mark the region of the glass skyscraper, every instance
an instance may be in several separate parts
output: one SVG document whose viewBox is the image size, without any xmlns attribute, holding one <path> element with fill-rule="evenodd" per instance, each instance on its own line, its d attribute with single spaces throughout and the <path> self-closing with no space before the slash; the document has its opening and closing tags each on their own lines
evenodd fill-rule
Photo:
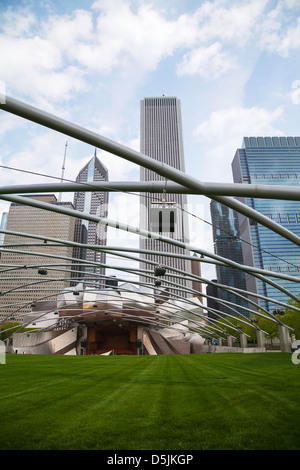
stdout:
<svg viewBox="0 0 300 470">
<path fill-rule="evenodd" d="M 159 161 L 167 164 L 177 169 L 185 171 L 183 143 L 180 100 L 175 97 L 163 97 L 149 97 L 141 101 L 141 125 L 140 146 L 141 152 Z M 178 208 L 175 232 L 161 232 L 166 236 L 182 242 L 188 242 L 188 220 L 182 209 L 186 208 L 187 202 L 187 195 L 177 194 L 165 194 L 166 203 L 171 203 Z M 140 227 L 151 232 L 150 211 L 158 201 L 162 201 L 162 194 L 141 194 L 140 215 Z M 191 262 L 180 258 L 157 255 L 144 255 L 140 257 L 154 261 L 158 264 L 170 266 L 179 270 L 183 273 L 191 273 Z M 152 239 L 140 238 L 140 249 L 158 251 L 166 253 L 181 254 L 189 254 L 184 249 Z M 140 181 L 165 181 L 165 178 L 146 168 L 141 168 L 140 175 Z M 176 278 L 166 275 L 163 280 L 169 280 L 177 283 L 179 287 L 184 286 L 192 287 L 191 283 L 182 276 Z M 153 266 L 141 262 L 141 269 L 145 269 L 153 275 Z M 172 291 L 178 295 L 186 297 L 185 290 Z"/>
<path fill-rule="evenodd" d="M 274 185 L 299 186 L 300 180 L 300 137 L 244 137 L 242 148 L 237 150 L 232 163 L 233 178 L 235 183 Z M 244 264 L 253 266 L 271 271 L 284 273 L 299 277 L 300 257 L 299 247 L 262 225 L 250 220 L 239 213 L 239 219 L 241 238 L 246 241 L 242 244 Z M 300 206 L 298 201 L 252 198 L 241 199 L 243 202 L 281 225 L 300 237 Z M 285 302 L 289 299 L 284 293 L 264 282 L 250 275 L 246 275 L 247 290 Z M 300 294 L 300 283 L 270 277 L 271 280 L 275 281 L 295 295 Z M 260 300 L 260 305 L 270 311 L 277 307 L 275 303 Z"/>
<path fill-rule="evenodd" d="M 216 254 L 241 264 L 243 263 L 242 245 L 240 237 L 238 218 L 238 213 L 216 201 L 212 200 L 210 205 L 213 235 L 214 249 Z M 230 267 L 218 265 L 216 266 L 217 278 L 217 282 L 222 285 L 234 287 L 244 290 L 246 290 L 245 272 Z M 218 298 L 231 302 L 242 307 L 248 307 L 248 302 L 245 300 L 224 289 L 218 289 L 217 294 Z M 218 304 L 218 309 L 224 313 L 235 314 L 232 310 L 222 304 Z M 249 313 L 244 309 L 238 307 L 230 306 L 247 317 Z"/>
</svg>

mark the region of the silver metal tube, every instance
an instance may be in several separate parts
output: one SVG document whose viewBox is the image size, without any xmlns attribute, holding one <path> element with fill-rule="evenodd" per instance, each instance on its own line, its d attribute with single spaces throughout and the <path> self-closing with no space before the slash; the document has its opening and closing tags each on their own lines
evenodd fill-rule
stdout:
<svg viewBox="0 0 300 470">
<path fill-rule="evenodd" d="M 196 246 L 163 236 L 153 232 L 145 230 L 105 218 L 96 216 L 78 211 L 32 199 L 20 196 L 5 195 L 1 195 L 0 199 L 2 199 L 21 204 L 39 208 L 50 211 L 65 214 L 74 217 L 87 220 L 105 225 L 114 228 L 157 240 L 176 246 L 183 248 L 190 251 L 199 253 L 212 259 L 223 262 L 226 265 L 250 273 L 255 273 L 278 278 L 285 279 L 295 282 L 300 282 L 300 278 L 258 268 L 243 265 L 200 248 Z M 292 298 L 295 298 L 291 295 Z"/>
<path fill-rule="evenodd" d="M 62 133 L 118 156 L 143 167 L 152 170 L 160 175 L 165 177 L 188 188 L 196 191 L 196 194 L 202 194 L 205 189 L 205 184 L 181 171 L 118 143 L 72 123 L 45 112 L 27 104 L 7 96 L 5 96 L 5 102 L 0 105 L 1 109 Z M 232 198 L 225 196 L 215 196 L 211 195 L 211 198 L 237 211 L 269 228 L 300 247 L 300 238 L 296 235 L 262 214 L 242 203 Z M 223 192 L 223 184 L 220 183 L 220 191 Z"/>
<path fill-rule="evenodd" d="M 96 191 L 119 192 L 139 192 L 156 193 L 185 194 L 211 196 L 225 195 L 238 197 L 261 198 L 300 201 L 300 187 L 273 185 L 260 185 L 236 183 L 203 183 L 203 187 L 202 191 L 189 188 L 183 185 L 170 181 L 165 182 L 161 181 L 139 182 L 108 182 L 104 182 L 77 183 L 73 182 L 57 183 L 50 183 L 26 185 L 18 185 L 2 186 L 0 189 L 0 194 L 21 194 L 32 193 L 55 192 L 66 193 L 64 192 Z"/>
<path fill-rule="evenodd" d="M 194 256 L 180 255 L 173 253 L 167 253 L 148 250 L 143 250 L 124 247 L 117 247 L 107 246 L 103 247 L 99 246 L 90 246 L 90 245 L 56 239 L 51 237 L 41 236 L 19 232 L 3 230 L 0 230 L 0 233 L 24 237 L 50 241 L 62 246 L 64 245 L 74 246 L 103 251 L 107 253 L 114 252 L 114 255 L 119 256 L 126 257 L 142 262 L 148 263 L 151 261 L 147 261 L 142 258 L 136 258 L 127 256 L 122 253 L 117 253 L 116 250 L 122 250 L 122 252 L 145 253 L 163 255 L 163 256 L 178 257 L 191 260 L 195 260 Z M 234 291 L 259 298 L 263 300 L 267 300 L 272 303 L 277 303 L 287 308 L 288 305 L 283 302 L 257 294 L 233 287 L 219 284 L 215 284 L 219 287 L 229 291 Z M 215 285 L 213 281 L 193 275 L 189 274 L 190 278 L 191 276 L 196 280 L 213 285 Z M 218 265 L 226 266 L 226 264 L 220 261 L 214 260 L 208 260 L 207 258 L 198 261 L 202 263 L 209 262 Z M 280 274 L 275 276 L 277 277 L 295 282 L 298 280 L 292 276 Z M 271 282 L 269 279 L 263 278 L 259 278 L 265 282 Z M 289 306 L 289 308 L 300 311 L 300 309 Z M 278 284 L 272 283 L 273 287 L 278 288 Z M 90 264 L 87 261 L 81 260 L 82 265 L 83 263 Z M 286 295 L 290 296 L 290 292 L 284 291 Z M 248 272 L 254 276 L 257 275 L 252 272 Z M 12 269 L 18 269 L 17 265 L 16 268 L 9 268 Z M 250 302 L 248 298 L 248 302 Z"/>
<path fill-rule="evenodd" d="M 19 232 L 5 231 L 0 231 L 4 233 L 9 233 L 9 234 L 18 236 L 31 237 L 44 240 L 46 238 L 37 235 L 23 234 Z M 78 243 L 65 241 L 51 238 L 47 237 L 47 241 L 53 241 L 58 242 L 62 244 L 64 243 L 69 245 L 84 246 L 89 247 L 89 245 L 83 245 Z M 189 276 L 199 281 L 204 282 L 211 284 L 215 284 L 213 282 L 197 276 L 189 274 Z M 260 276 L 260 278 L 266 282 L 271 284 L 272 286 L 281 290 L 281 286 L 269 280 L 264 277 Z M 146 262 L 141 258 L 137 258 L 130 256 L 122 254 L 115 253 L 117 255 L 138 261 Z M 284 293 L 290 297 L 293 295 L 288 291 L 284 290 Z M 54 255 L 55 258 L 62 259 L 68 259 L 70 258 L 59 257 L 58 255 Z M 19 252 L 16 250 L 1 249 L 4 251 L 10 251 Z M 40 256 L 48 256 L 45 254 L 40 254 Z M 244 293 L 251 295 L 250 291 Z M 254 305 L 254 302 L 247 300 Z M 222 288 L 226 289 L 226 286 L 222 286 Z M 123 271 L 129 271 L 123 268 Z M 200 295 L 206 297 L 203 293 Z M 277 320 L 276 323 L 282 323 Z M 39 255 L 38 252 L 34 254 Z M 86 264 L 90 264 L 89 263 L 85 261 Z M 172 268 L 173 271 L 177 271 L 176 270 Z M 115 269 L 119 269 L 116 266 Z M 133 272 L 131 269 L 129 272 Z M 23 253 L 22 251 L 18 253 Z M 247 310 L 251 311 L 248 308 Z M 148 276 L 149 278 L 152 276 Z M 291 279 L 294 280 L 294 278 Z M 92 263 L 95 264 L 97 263 Z"/>
</svg>

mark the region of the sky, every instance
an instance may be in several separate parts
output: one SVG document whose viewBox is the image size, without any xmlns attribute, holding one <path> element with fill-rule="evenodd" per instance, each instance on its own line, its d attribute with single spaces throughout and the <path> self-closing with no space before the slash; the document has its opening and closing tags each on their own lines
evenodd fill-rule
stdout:
<svg viewBox="0 0 300 470">
<path fill-rule="evenodd" d="M 243 136 L 299 136 L 300 86 L 300 0 L 100 0 L 53 1 L 49 0 L 0 0 L 0 92 L 91 130 L 133 149 L 139 150 L 140 124 L 140 101 L 146 96 L 175 96 L 181 101 L 185 164 L 186 173 L 205 182 L 233 183 L 231 165 L 236 149 L 241 148 Z M 72 181 L 94 153 L 94 148 L 69 137 L 0 110 L 0 185 L 45 183 L 61 177 L 63 157 L 66 149 L 65 178 Z M 213 252 L 212 231 L 210 223 L 209 199 L 202 196 L 188 196 L 190 242 L 194 245 Z M 109 218 L 139 226 L 139 195 L 119 193 L 110 195 Z M 111 154 L 98 150 L 98 157 L 108 169 L 110 181 L 139 181 L 139 167 Z M 138 246 L 138 237 L 109 228 L 108 245 Z M 202 275 L 210 279 L 215 277 L 215 266 L 203 266 Z M 8 209 L 8 204 L 0 200 L 0 214 Z M 64 193 L 62 200 L 73 201 L 73 194 Z"/>
</svg>

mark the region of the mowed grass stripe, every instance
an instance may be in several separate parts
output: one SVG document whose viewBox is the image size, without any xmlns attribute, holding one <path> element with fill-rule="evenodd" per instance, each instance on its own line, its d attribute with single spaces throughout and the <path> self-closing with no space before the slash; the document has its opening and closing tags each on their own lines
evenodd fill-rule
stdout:
<svg viewBox="0 0 300 470">
<path fill-rule="evenodd" d="M 299 388 L 300 366 L 292 364 L 290 354 L 208 354 L 204 355 L 140 356 L 79 356 L 7 356 L 7 364 L 0 367 L 0 449 L 89 449 L 158 450 L 235 449 L 300 449 L 300 399 Z"/>
</svg>

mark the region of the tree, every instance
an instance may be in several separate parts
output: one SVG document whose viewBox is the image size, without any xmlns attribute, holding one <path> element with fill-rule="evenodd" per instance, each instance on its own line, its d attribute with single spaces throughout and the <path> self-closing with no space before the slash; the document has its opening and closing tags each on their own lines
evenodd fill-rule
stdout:
<svg viewBox="0 0 300 470">
<path fill-rule="evenodd" d="M 6 339 L 13 335 L 13 334 L 16 330 L 18 328 L 22 325 L 21 324 L 17 322 L 4 322 L 4 323 L 0 325 L 0 340 L 4 341 Z"/>
<path fill-rule="evenodd" d="M 251 326 L 241 322 L 241 321 L 238 320 L 241 319 L 245 322 L 245 318 L 240 318 L 241 317 L 237 316 L 234 318 L 230 317 L 226 317 L 225 319 L 236 327 L 238 327 L 242 333 L 244 333 L 249 336 L 247 339 L 248 342 L 256 342 L 256 330 L 252 327 Z M 239 334 L 237 331 L 230 329 L 230 334 L 235 337 L 238 342 L 239 340 Z M 226 329 L 230 328 L 229 325 Z"/>
<path fill-rule="evenodd" d="M 259 315 L 253 315 L 253 320 L 256 321 L 257 326 L 262 330 L 268 334 L 267 338 L 271 339 L 278 338 L 279 334 L 278 329 L 278 325 L 273 321 L 273 317 L 269 315 L 268 315 L 264 312 L 258 312 L 263 314 L 265 316 L 263 317 Z"/>
<path fill-rule="evenodd" d="M 249 322 L 253 322 L 262 330 L 268 334 L 267 337 L 271 339 L 278 338 L 279 333 L 278 332 L 278 325 L 274 322 L 272 317 L 263 312 L 264 317 L 257 315 L 253 315 L 249 318 Z M 238 316 L 235 318 L 225 318 L 229 321 L 236 326 L 240 327 L 240 331 L 248 335 L 247 342 L 250 343 L 256 343 L 257 341 L 256 329 L 250 326 L 243 323 L 239 322 L 239 318 Z M 231 329 L 231 334 L 239 340 L 239 334 Z M 299 314 L 300 317 L 300 311 Z"/>
</svg>

